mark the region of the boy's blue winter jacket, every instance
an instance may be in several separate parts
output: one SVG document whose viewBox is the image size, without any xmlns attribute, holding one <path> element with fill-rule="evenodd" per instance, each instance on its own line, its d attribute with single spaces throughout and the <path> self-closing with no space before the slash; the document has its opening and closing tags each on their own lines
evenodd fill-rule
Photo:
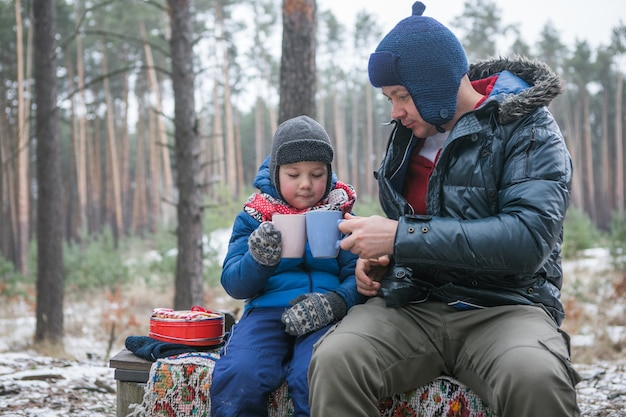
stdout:
<svg viewBox="0 0 626 417">
<path fill-rule="evenodd" d="M 357 257 L 348 251 L 340 250 L 337 258 L 323 259 L 313 258 L 307 242 L 305 255 L 300 259 L 282 259 L 277 266 L 263 266 L 256 262 L 248 251 L 248 237 L 261 223 L 243 210 L 235 218 L 227 254 L 223 264 L 221 283 L 228 294 L 234 298 L 246 300 L 245 308 L 262 307 L 290 307 L 290 301 L 302 294 L 316 292 L 326 293 L 333 290 L 344 299 L 348 308 L 362 301 L 362 297 L 357 293 L 354 273 Z M 260 167 L 253 185 L 261 191 L 279 199 L 278 194 L 269 179 L 269 156 Z M 335 187 L 337 180 L 333 173 L 331 189 Z"/>
</svg>

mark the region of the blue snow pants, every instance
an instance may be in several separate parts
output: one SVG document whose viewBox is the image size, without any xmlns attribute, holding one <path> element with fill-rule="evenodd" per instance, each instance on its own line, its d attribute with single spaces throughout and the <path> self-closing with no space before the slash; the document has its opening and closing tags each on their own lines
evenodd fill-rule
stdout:
<svg viewBox="0 0 626 417">
<path fill-rule="evenodd" d="M 294 407 L 294 417 L 308 417 L 310 413 L 308 402 L 309 391 L 307 377 L 308 369 L 314 343 L 329 330 L 330 325 L 309 334 L 298 337 L 291 336 L 285 332 L 281 317 L 286 308 L 259 308 L 247 310 L 239 321 L 232 327 L 231 332 L 222 350 L 220 359 L 215 364 L 210 392 L 212 417 L 237 417 L 268 416 L 267 408 L 268 396 L 286 380 Z"/>
</svg>

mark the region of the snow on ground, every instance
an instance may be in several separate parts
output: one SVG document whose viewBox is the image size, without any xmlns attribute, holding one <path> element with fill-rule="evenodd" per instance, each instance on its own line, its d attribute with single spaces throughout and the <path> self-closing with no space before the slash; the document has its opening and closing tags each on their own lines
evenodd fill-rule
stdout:
<svg viewBox="0 0 626 417">
<path fill-rule="evenodd" d="M 113 376 L 113 370 L 103 365 L 101 360 L 66 360 L 40 356 L 33 351 L 28 350 L 23 352 L 8 352 L 0 354 L 0 415 L 7 417 L 111 417 L 115 416 L 116 398 L 116 386 Z M 583 378 L 577 387 L 582 416 L 589 417 L 626 417 L 626 365 L 622 360 L 620 364 L 601 362 L 589 365 L 576 365 L 577 369 Z"/>
<path fill-rule="evenodd" d="M 99 361 L 80 361 L 57 359 L 38 355 L 32 351 L 12 352 L 0 354 L 0 415 L 7 417 L 27 416 L 32 417 L 38 416 L 52 417 L 61 416 L 84 417 L 115 416 L 116 402 L 116 386 L 111 369 L 105 366 Z"/>
<path fill-rule="evenodd" d="M 232 228 L 222 228 L 218 229 L 211 233 L 208 239 L 208 247 L 210 251 L 215 251 L 216 255 L 216 264 L 222 265 L 227 253 L 228 248 L 228 244 L 231 234 Z"/>
<path fill-rule="evenodd" d="M 95 295 L 88 298 L 66 300 L 65 313 L 65 354 L 44 356 L 30 348 L 35 326 L 33 307 L 18 301 L 0 306 L 0 415 L 8 417 L 59 417 L 63 416 L 82 417 L 115 417 L 116 399 L 116 386 L 113 369 L 109 368 L 106 354 L 110 337 L 103 329 L 102 321 L 113 307 L 105 297 Z M 565 320 L 576 323 L 571 332 L 575 366 L 583 378 L 577 388 L 582 415 L 586 417 L 626 417 L 626 349 L 626 328 L 624 320 L 626 305 L 623 298 L 615 302 L 595 301 L 588 298 L 574 304 L 578 312 Z M 589 251 L 581 260 L 564 262 L 567 285 L 576 286 L 576 290 L 588 294 L 590 289 L 599 286 L 594 280 L 605 276 L 609 266 L 605 250 Z M 135 314 L 139 321 L 148 320 L 145 312 L 148 307 L 126 301 L 124 305 L 116 307 L 123 318 L 130 322 L 125 315 Z M 209 244 L 223 258 L 230 232 L 226 230 L 210 237 Z M 119 333 L 108 354 L 116 354 L 123 347 L 124 333 Z M 613 353 L 609 360 L 596 356 L 601 342 Z M 576 363 L 577 351 L 591 351 L 591 359 Z M 215 293 L 211 303 L 228 303 L 227 297 Z M 152 304 L 159 298 L 155 295 L 144 295 Z M 598 294 L 610 291 L 610 285 L 605 283 L 608 289 L 599 288 Z M 129 329 L 135 334 L 146 326 Z M 573 296 L 564 292 L 565 298 Z"/>
<path fill-rule="evenodd" d="M 590 365 L 576 365 L 577 370 L 584 379 L 577 386 L 578 400 L 583 416 L 594 417 L 622 417 L 626 416 L 626 362 L 622 360 L 615 363 L 608 363 L 600 362 Z"/>
</svg>

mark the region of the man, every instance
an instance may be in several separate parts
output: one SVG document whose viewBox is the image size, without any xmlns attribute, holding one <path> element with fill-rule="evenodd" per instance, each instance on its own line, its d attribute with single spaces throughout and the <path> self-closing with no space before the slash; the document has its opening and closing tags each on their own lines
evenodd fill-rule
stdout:
<svg viewBox="0 0 626 417">
<path fill-rule="evenodd" d="M 380 202 L 388 218 L 347 216 L 339 227 L 347 235 L 341 247 L 359 255 L 356 272 L 358 290 L 371 298 L 366 304 L 352 308 L 346 317 L 316 345 L 309 371 L 311 416 L 378 416 L 378 400 L 426 384 L 440 375 L 450 375 L 476 392 L 501 417 L 570 417 L 579 415 L 574 386 L 580 378 L 570 364 L 568 336 L 558 328 L 565 316 L 559 299 L 562 280 L 560 253 L 564 215 L 569 204 L 571 180 L 571 160 L 559 128 L 546 106 L 563 90 L 560 81 L 547 66 L 521 58 L 490 60 L 470 66 L 459 40 L 440 22 L 422 15 L 425 5 L 415 2 L 412 15 L 398 23 L 371 54 L 368 68 L 370 80 L 390 100 L 395 126 L 377 176 L 380 190 Z"/>
</svg>

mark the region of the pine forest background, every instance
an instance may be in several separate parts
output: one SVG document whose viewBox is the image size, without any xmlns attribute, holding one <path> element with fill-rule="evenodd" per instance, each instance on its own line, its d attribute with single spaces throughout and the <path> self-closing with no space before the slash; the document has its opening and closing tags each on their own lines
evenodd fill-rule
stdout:
<svg viewBox="0 0 626 417">
<path fill-rule="evenodd" d="M 63 271 L 66 285 L 82 286 L 79 275 L 96 275 L 106 285 L 123 281 L 130 273 L 111 271 L 115 254 L 129 250 L 129 243 L 164 252 L 176 237 L 182 156 L 175 150 L 174 67 L 188 66 L 193 72 L 190 100 L 200 147 L 192 150 L 198 156 L 204 233 L 229 226 L 247 196 L 253 191 L 251 184 L 260 162 L 268 155 L 273 132 L 279 121 L 282 16 L 292 0 L 199 0 L 189 3 L 190 54 L 176 47 L 172 38 L 173 0 L 56 0 L 55 54 L 57 95 L 53 113 L 58 119 L 60 171 L 37 172 L 39 152 L 35 152 L 39 138 L 35 114 L 45 126 L 46 114 L 37 114 L 34 91 L 38 60 L 34 59 L 35 21 L 41 1 L 0 0 L 0 190 L 0 293 L 6 293 L 20 282 L 35 282 L 37 273 L 37 219 L 46 215 L 45 207 L 36 210 L 46 175 L 60 175 L 62 188 L 60 232 L 65 250 Z M 578 219 L 579 241 L 613 230 L 624 222 L 624 78 L 626 51 L 626 26 L 597 28 L 611 33 L 612 43 L 593 48 L 583 39 L 563 39 L 549 22 L 534 45 L 519 37 L 517 27 L 503 24 L 495 0 L 466 1 L 463 15 L 455 17 L 453 25 L 471 59 L 517 53 L 546 61 L 567 83 L 566 91 L 550 108 L 560 124 L 575 163 L 571 215 Z M 360 12 L 353 27 L 346 27 L 328 10 L 317 10 L 315 59 L 316 65 L 315 116 L 329 131 L 337 154 L 333 167 L 339 177 L 355 185 L 359 196 L 358 214 L 377 213 L 377 187 L 372 174 L 383 155 L 388 135 L 389 103 L 367 82 L 367 59 L 383 35 L 375 16 Z M 203 271 L 215 283 L 219 272 L 210 269 Z M 496 51 L 496 43 L 509 43 L 504 51 Z M 570 241 L 570 247 L 581 249 L 584 243 Z M 296 101 L 301 98 L 296 92 L 289 97 Z"/>
</svg>

